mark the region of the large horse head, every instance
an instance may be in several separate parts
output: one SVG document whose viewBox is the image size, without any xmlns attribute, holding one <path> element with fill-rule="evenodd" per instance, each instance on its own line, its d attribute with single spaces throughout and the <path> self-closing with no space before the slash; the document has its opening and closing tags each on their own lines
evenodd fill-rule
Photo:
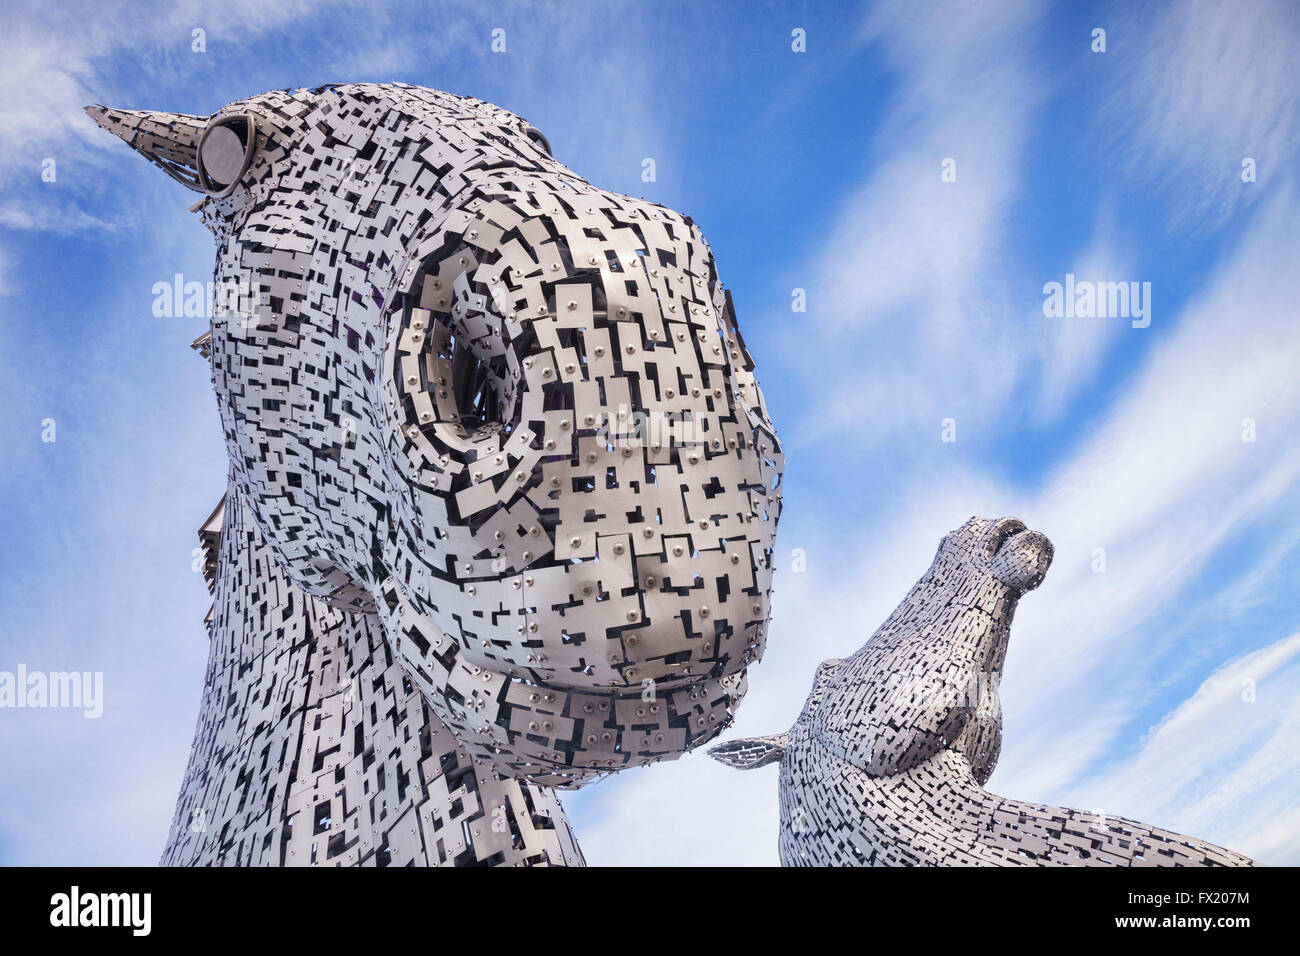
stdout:
<svg viewBox="0 0 1300 956">
<path fill-rule="evenodd" d="M 228 307 L 215 310 L 207 348 L 235 485 L 287 575 L 309 593 L 335 606 L 379 615 L 391 654 L 469 751 L 507 774 L 557 786 L 577 786 L 604 773 L 677 755 L 714 736 L 728 723 L 745 689 L 746 666 L 762 655 L 783 457 L 710 249 L 688 216 L 593 187 L 552 157 L 545 137 L 517 116 L 480 101 L 406 85 L 349 85 L 263 94 L 231 104 L 210 117 L 89 107 L 90 116 L 203 198 L 195 207 L 217 241 L 216 287 Z"/>
</svg>

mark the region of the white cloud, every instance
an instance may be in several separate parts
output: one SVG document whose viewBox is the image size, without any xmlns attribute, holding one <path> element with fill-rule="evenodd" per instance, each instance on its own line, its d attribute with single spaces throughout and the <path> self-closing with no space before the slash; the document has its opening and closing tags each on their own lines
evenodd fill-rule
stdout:
<svg viewBox="0 0 1300 956">
<path fill-rule="evenodd" d="M 1106 55 L 1116 67 L 1108 118 L 1120 120 L 1113 130 L 1132 167 L 1146 180 L 1177 183 L 1177 199 L 1170 224 L 1218 225 L 1242 199 L 1253 199 L 1293 164 L 1300 128 L 1300 73 L 1296 71 L 1295 50 L 1300 34 L 1300 10 L 1286 1 L 1228 4 L 1203 1 L 1137 8 L 1123 7 L 1112 14 Z M 1243 158 L 1256 159 L 1258 183 L 1245 185 L 1241 179 Z"/>
<path fill-rule="evenodd" d="M 797 275 L 808 277 L 793 284 L 808 287 L 809 309 L 828 348 L 811 353 L 802 346 L 809 329 L 787 330 L 784 353 L 819 397 L 797 431 L 806 442 L 851 429 L 859 453 L 904 432 L 936 431 L 945 416 L 975 427 L 1012 394 L 1024 358 L 1024 321 L 1043 321 L 1042 315 L 1015 317 L 1017 297 L 1009 292 L 1005 230 L 1017 197 L 1025 143 L 1049 82 L 1035 58 L 1039 6 L 1016 1 L 976 5 L 888 4 L 871 9 L 860 35 L 899 82 L 889 109 L 878 125 L 872 173 L 844 201 Z M 955 164 L 956 181 L 943 181 L 947 161 Z"/>
<path fill-rule="evenodd" d="M 190 30 L 201 26 L 214 42 L 234 36 L 244 43 L 303 16 L 323 4 L 307 2 L 268 4 L 254 0 L 235 0 L 215 6 L 192 0 L 180 3 L 152 5 L 152 9 L 131 3 L 75 3 L 59 7 L 38 1 L 8 11 L 7 28 L 0 40 L 0 93 L 6 106 L 0 115 L 0 167 L 7 180 L 15 169 L 39 163 L 41 157 L 86 147 L 92 150 L 107 148 L 113 141 L 86 119 L 81 107 L 99 100 L 114 58 L 131 57 L 137 77 L 158 60 L 144 54 L 162 50 L 190 55 Z"/>
<path fill-rule="evenodd" d="M 1136 755 L 1074 790 L 1069 797 L 1079 804 L 1149 821 L 1216 841 L 1258 856 L 1262 862 L 1287 865 L 1300 864 L 1300 824 L 1293 798 L 1300 784 L 1300 763 L 1293 744 L 1300 729 L 1300 634 L 1295 634 L 1224 664 L 1152 730 Z"/>
<path fill-rule="evenodd" d="M 1035 365 L 1039 380 L 1038 397 L 1032 404 L 1035 422 L 1039 424 L 1058 419 L 1081 389 L 1093 379 L 1109 350 L 1131 325 L 1113 317 L 1091 319 L 1046 317 L 1036 335 L 1026 336 L 1027 349 L 1037 348 Z M 1049 277 L 1046 281 L 1065 283 L 1065 273 L 1072 273 L 1077 281 L 1102 282 L 1133 281 L 1136 275 L 1127 258 L 1118 253 L 1113 209 L 1103 206 L 1089 244 L 1076 259 L 1072 259 L 1061 274 Z"/>
<path fill-rule="evenodd" d="M 1231 584 L 1215 595 L 1214 602 L 1220 612 L 1230 616 L 1238 616 L 1269 601 L 1276 593 L 1284 593 L 1290 582 L 1282 577 L 1285 562 L 1300 546 L 1300 519 L 1288 523 L 1284 519 L 1271 526 L 1270 534 L 1271 538 L 1262 551 Z"/>
<path fill-rule="evenodd" d="M 1300 485 L 1300 449 L 1285 438 L 1300 428 L 1300 342 L 1295 337 L 1291 294 L 1280 278 L 1300 253 L 1292 222 L 1300 210 L 1286 192 L 1272 202 L 1199 297 L 1177 319 L 1174 332 L 1152 350 L 1147 363 L 1078 451 L 1055 473 L 1027 510 L 1057 544 L 1057 563 L 1041 591 L 1027 600 L 1018 621 L 1004 685 L 1008 726 L 1012 731 L 996 783 L 1017 796 L 1036 799 L 1106 754 L 1116 727 L 1116 714 L 1093 710 L 1100 698 L 1136 708 L 1158 678 L 1152 668 L 1164 665 L 1185 587 L 1241 528 L 1294 507 Z M 1241 419 L 1255 417 L 1269 437 L 1252 444 L 1241 441 Z M 1107 572 L 1093 573 L 1090 562 L 1095 548 L 1105 549 Z M 1067 759 L 1061 761 L 1059 737 L 1074 735 Z"/>
</svg>

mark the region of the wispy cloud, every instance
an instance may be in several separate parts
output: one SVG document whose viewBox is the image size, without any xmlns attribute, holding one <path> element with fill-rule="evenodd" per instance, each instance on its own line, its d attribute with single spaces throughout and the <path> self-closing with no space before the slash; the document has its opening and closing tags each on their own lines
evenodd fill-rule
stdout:
<svg viewBox="0 0 1300 956">
<path fill-rule="evenodd" d="M 1168 223 L 1182 227 L 1220 225 L 1234 208 L 1259 196 L 1261 189 L 1242 186 L 1243 159 L 1255 160 L 1258 187 L 1275 181 L 1294 165 L 1300 134 L 1300 73 L 1296 71 L 1295 52 L 1300 36 L 1300 8 L 1281 0 L 1228 5 L 1201 0 L 1176 5 L 1118 6 L 1107 19 L 1109 53 L 1117 66 L 1105 119 L 1120 121 L 1111 127 L 1135 175 L 1148 182 L 1178 186 Z"/>
<path fill-rule="evenodd" d="M 1046 585 L 1028 601 L 1019 620 L 1005 685 L 1009 729 L 1021 728 L 1009 742 L 997 782 L 1018 795 L 1041 795 L 1104 755 L 1122 717 L 1136 710 L 1163 665 L 1183 592 L 1216 553 L 1252 522 L 1294 506 L 1300 486 L 1300 449 L 1283 438 L 1300 426 L 1300 342 L 1287 331 L 1295 326 L 1289 291 L 1277 280 L 1300 252 L 1291 223 L 1298 211 L 1290 194 L 1277 197 L 1214 277 L 1202 297 L 1193 301 L 1112 410 L 1026 509 L 1055 540 L 1059 558 Z M 1253 418 L 1269 437 L 1252 443 L 1242 441 L 1242 419 Z M 1093 572 L 1094 550 L 1105 551 L 1106 573 Z M 1099 699 L 1121 704 L 1120 712 L 1094 710 Z M 1066 732 L 1074 736 L 1063 758 L 1059 740 Z"/>
<path fill-rule="evenodd" d="M 1108 316 L 1092 320 L 1061 317 L 1044 319 L 1033 334 L 1024 336 L 1027 349 L 1040 349 L 1030 364 L 1038 379 L 1038 391 L 1031 404 L 1035 424 L 1057 420 L 1066 410 L 1069 404 L 1096 375 L 1108 351 L 1131 326 Z M 1119 254 L 1113 208 L 1103 204 L 1088 245 L 1063 270 L 1080 281 L 1099 282 L 1131 281 L 1137 273 L 1128 258 Z M 1048 282 L 1065 282 L 1064 274 L 1048 277 Z"/>
<path fill-rule="evenodd" d="M 1206 678 L 1193 695 L 1176 707 L 1146 737 L 1139 752 L 1072 791 L 1069 799 L 1090 808 L 1102 807 L 1116 814 L 1156 820 L 1181 831 L 1210 836 L 1272 864 L 1289 865 L 1300 863 L 1300 822 L 1294 796 L 1300 789 L 1300 761 L 1294 753 L 1294 741 L 1300 729 L 1300 700 L 1294 692 L 1300 680 L 1300 634 L 1295 634 L 1228 662 Z"/>
<path fill-rule="evenodd" d="M 1035 51 L 1040 39 L 1038 4 L 1003 2 L 977 5 L 887 4 L 871 8 L 859 35 L 895 81 L 886 112 L 877 123 L 870 174 L 846 196 L 815 247 L 807 251 L 790 282 L 808 289 L 808 328 L 787 328 L 783 357 L 813 397 L 797 427 L 798 447 L 839 434 L 853 434 L 852 455 L 862 461 L 882 451 L 900 455 L 899 435 L 937 434 L 942 419 L 955 418 L 960 428 L 988 429 L 993 415 L 1011 399 L 1027 366 L 1046 358 L 1037 335 L 1043 316 L 1025 313 L 1024 281 L 1006 230 L 1023 186 L 1024 149 L 1051 81 Z M 1081 376 L 1053 379 L 1054 401 Z M 811 351 L 799 346 L 813 333 L 829 347 Z M 1059 345 L 1083 355 L 1077 337 Z"/>
</svg>

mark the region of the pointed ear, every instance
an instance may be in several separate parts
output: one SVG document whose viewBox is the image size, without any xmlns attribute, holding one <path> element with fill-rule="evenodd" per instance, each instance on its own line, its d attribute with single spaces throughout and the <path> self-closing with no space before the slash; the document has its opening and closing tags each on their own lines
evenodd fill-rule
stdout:
<svg viewBox="0 0 1300 956">
<path fill-rule="evenodd" d="M 119 137 L 148 160 L 191 190 L 205 192 L 198 170 L 197 152 L 200 140 L 208 125 L 208 119 L 203 117 L 154 111 L 139 111 L 112 109 L 98 105 L 85 107 L 86 114 L 102 128 Z"/>
<path fill-rule="evenodd" d="M 780 760 L 786 748 L 787 742 L 787 733 L 753 738 L 744 738 L 727 742 L 708 749 L 709 756 L 729 766 L 739 769 L 754 769 Z"/>
</svg>

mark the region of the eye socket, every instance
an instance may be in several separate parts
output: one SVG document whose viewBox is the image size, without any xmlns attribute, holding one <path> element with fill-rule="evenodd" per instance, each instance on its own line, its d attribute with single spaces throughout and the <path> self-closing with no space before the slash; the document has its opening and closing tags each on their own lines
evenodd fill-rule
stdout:
<svg viewBox="0 0 1300 956">
<path fill-rule="evenodd" d="M 548 140 L 541 131 L 530 125 L 525 127 L 525 133 L 534 143 L 542 148 L 548 156 L 553 156 L 552 151 Z"/>
<path fill-rule="evenodd" d="M 256 149 L 256 131 L 254 117 L 250 114 L 235 114 L 221 117 L 210 123 L 201 136 L 197 149 L 197 166 L 200 185 L 213 197 L 220 198 L 230 194 L 250 165 Z"/>
</svg>

